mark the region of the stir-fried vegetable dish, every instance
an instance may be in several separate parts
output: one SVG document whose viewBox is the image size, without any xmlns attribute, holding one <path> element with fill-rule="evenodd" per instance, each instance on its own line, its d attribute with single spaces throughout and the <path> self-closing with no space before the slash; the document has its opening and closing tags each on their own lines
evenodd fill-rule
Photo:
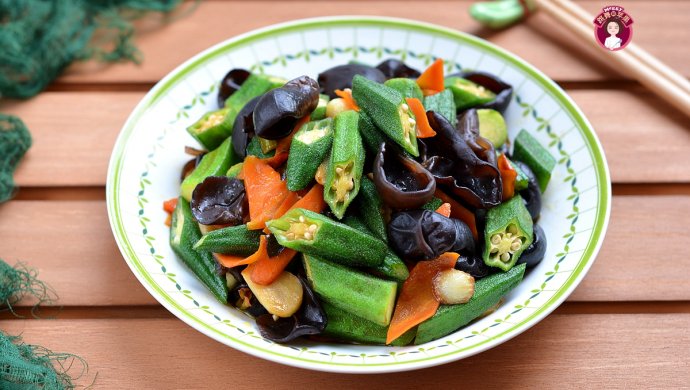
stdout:
<svg viewBox="0 0 690 390">
<path fill-rule="evenodd" d="M 446 336 L 496 308 L 508 292 L 521 282 L 526 269 L 538 265 L 546 253 L 546 236 L 538 223 L 542 200 L 555 164 L 552 155 L 531 135 L 523 129 L 510 141 L 503 115 L 511 100 L 513 87 L 491 74 L 474 72 L 445 75 L 441 58 L 421 72 L 391 58 L 374 67 L 362 64 L 344 64 L 324 71 L 315 78 L 305 75 L 289 80 L 234 68 L 219 82 L 218 108 L 203 115 L 186 129 L 202 147 L 186 147 L 187 153 L 193 155 L 182 171 L 179 196 L 163 203 L 170 216 L 170 245 L 177 255 L 220 302 L 230 305 L 254 317 L 263 338 L 282 343 L 301 337 L 352 343 L 402 345 L 423 343 Z"/>
</svg>

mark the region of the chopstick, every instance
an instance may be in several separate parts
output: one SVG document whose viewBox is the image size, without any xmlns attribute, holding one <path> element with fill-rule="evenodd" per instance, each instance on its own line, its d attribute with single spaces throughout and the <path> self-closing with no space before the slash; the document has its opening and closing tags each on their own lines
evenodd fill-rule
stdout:
<svg viewBox="0 0 690 390">
<path fill-rule="evenodd" d="M 535 0 L 536 5 L 543 11 L 547 13 L 577 35 L 582 41 L 589 42 L 591 46 L 597 48 L 603 55 L 607 55 L 607 60 L 629 76 L 634 78 L 688 116 L 690 116 L 690 82 L 686 79 L 659 61 L 642 49 L 631 43 L 623 50 L 614 52 L 601 50 L 593 36 L 591 19 L 583 9 L 567 0 Z"/>
<path fill-rule="evenodd" d="M 626 46 L 625 51 L 650 67 L 655 69 L 662 76 L 675 83 L 682 88 L 688 93 L 690 93 L 690 81 L 647 52 L 636 44 L 631 42 Z M 568 0 L 552 0 L 557 4 L 574 16 L 580 19 L 588 26 L 592 24 L 592 18 L 585 10 L 578 5 Z"/>
</svg>

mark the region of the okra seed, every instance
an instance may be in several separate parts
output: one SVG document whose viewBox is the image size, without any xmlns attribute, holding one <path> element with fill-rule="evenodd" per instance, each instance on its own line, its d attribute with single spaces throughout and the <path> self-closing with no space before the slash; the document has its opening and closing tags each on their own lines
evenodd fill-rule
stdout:
<svg viewBox="0 0 690 390">
<path fill-rule="evenodd" d="M 511 256 L 510 254 L 506 252 L 507 253 L 502 253 L 500 257 L 501 261 L 506 262 L 508 262 L 509 261 Z"/>
<path fill-rule="evenodd" d="M 308 231 L 304 233 L 304 238 L 308 240 L 311 240 L 313 237 L 312 233 Z"/>
<path fill-rule="evenodd" d="M 341 167 L 337 167 L 335 170 L 337 174 L 342 174 L 343 172 L 343 168 Z"/>
<path fill-rule="evenodd" d="M 295 239 L 295 233 L 289 232 L 291 233 L 287 233 L 286 236 L 288 239 L 293 240 Z"/>
<path fill-rule="evenodd" d="M 308 232 L 314 233 L 317 229 L 317 225 L 315 224 L 311 224 L 313 225 L 310 225 L 308 229 L 310 231 Z"/>
<path fill-rule="evenodd" d="M 495 245 L 498 245 L 501 241 L 502 239 L 501 234 L 496 234 L 491 237 L 491 243 Z"/>
<path fill-rule="evenodd" d="M 520 248 L 521 244 L 519 241 L 513 241 L 510 247 L 510 248 L 512 251 L 516 251 Z"/>
<path fill-rule="evenodd" d="M 408 120 L 411 125 L 415 125 L 416 123 L 415 119 L 413 118 L 408 118 Z"/>
<path fill-rule="evenodd" d="M 273 316 L 272 314 L 272 317 L 274 321 L 278 321 L 279 317 L 278 316 L 274 314 Z"/>
<path fill-rule="evenodd" d="M 407 111 L 409 110 L 409 106 L 407 104 L 403 103 L 402 106 L 401 105 L 403 111 Z"/>
<path fill-rule="evenodd" d="M 305 223 L 305 219 L 304 216 L 300 216 L 299 218 L 299 222 L 304 223 Z"/>
</svg>

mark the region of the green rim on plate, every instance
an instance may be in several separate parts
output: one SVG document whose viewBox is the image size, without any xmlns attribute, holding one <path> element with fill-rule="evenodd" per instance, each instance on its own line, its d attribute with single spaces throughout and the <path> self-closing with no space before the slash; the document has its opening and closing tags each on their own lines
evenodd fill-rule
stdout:
<svg viewBox="0 0 690 390">
<path fill-rule="evenodd" d="M 175 315 L 196 329 L 216 340 L 253 355 L 289 365 L 327 371 L 364 373 L 401 371 L 437 365 L 476 354 L 520 334 L 554 310 L 574 289 L 590 267 L 602 243 L 610 212 L 610 178 L 603 150 L 590 125 L 569 97 L 552 81 L 524 61 L 485 41 L 470 35 L 434 25 L 401 19 L 353 16 L 307 19 L 278 25 L 247 33 L 217 45 L 197 55 L 180 66 L 163 79 L 147 94 L 130 115 L 117 140 L 110 162 L 107 181 L 107 200 L 109 219 L 118 245 L 126 261 L 139 280 L 156 299 Z M 294 346 L 284 350 L 276 349 L 273 344 L 258 337 L 249 339 L 234 337 L 212 326 L 196 312 L 184 307 L 152 277 L 132 244 L 123 219 L 121 204 L 122 167 L 125 161 L 125 150 L 137 124 L 152 106 L 161 100 L 188 75 L 197 70 L 204 64 L 221 56 L 236 48 L 259 40 L 315 28 L 335 28 L 340 27 L 366 27 L 402 29 L 454 41 L 458 41 L 499 58 L 527 75 L 563 108 L 582 136 L 593 163 L 598 194 L 590 236 L 580 259 L 567 279 L 549 299 L 521 321 L 512 324 L 500 332 L 468 346 L 455 346 L 441 353 L 426 354 L 434 348 L 421 349 L 413 359 L 397 360 L 395 352 L 388 352 L 389 359 L 366 361 L 363 355 L 362 362 L 340 362 L 325 358 L 323 352 L 312 354 L 296 354 Z M 517 102 L 525 111 L 541 122 L 536 110 L 516 97 Z M 576 175 L 574 171 L 567 179 L 573 177 L 571 185 L 575 188 Z M 576 235 L 574 220 L 571 226 L 571 235 Z M 286 56 L 281 54 L 275 61 L 284 61 Z M 220 322 L 222 320 L 216 314 L 206 311 Z M 141 183 L 142 194 L 146 184 Z M 568 254 L 567 246 L 563 259 Z M 151 246 L 151 256 L 155 249 Z M 180 291 L 180 286 L 173 280 Z"/>
</svg>

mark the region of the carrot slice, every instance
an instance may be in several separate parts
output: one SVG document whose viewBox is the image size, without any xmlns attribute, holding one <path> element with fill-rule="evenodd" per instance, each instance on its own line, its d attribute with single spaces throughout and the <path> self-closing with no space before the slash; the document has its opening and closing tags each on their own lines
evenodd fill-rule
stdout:
<svg viewBox="0 0 690 390">
<path fill-rule="evenodd" d="M 310 116 L 306 115 L 297 122 L 291 133 L 287 136 L 279 140 L 276 147 L 274 156 L 263 160 L 267 162 L 271 167 L 277 168 L 287 161 L 291 144 L 292 139 L 294 135 L 303 125 L 309 121 Z"/>
<path fill-rule="evenodd" d="M 433 63 L 421 74 L 417 80 L 417 83 L 422 90 L 424 95 L 428 96 L 444 91 L 444 81 L 443 60 L 439 58 Z"/>
<path fill-rule="evenodd" d="M 450 203 L 444 203 L 435 211 L 438 213 L 445 216 L 445 217 L 449 218 L 451 214 L 451 207 Z"/>
<path fill-rule="evenodd" d="M 262 258 L 249 266 L 253 269 L 249 270 L 252 279 L 256 284 L 266 285 L 270 284 L 278 278 L 282 272 L 294 257 L 297 252 L 286 247 L 278 256 Z M 276 212 L 274 218 L 278 218 L 291 209 L 300 208 L 319 213 L 326 207 L 326 203 L 323 198 L 323 187 L 316 183 L 307 193 L 305 196 L 293 203 L 289 209 L 282 212 L 280 210 Z M 287 198 L 283 204 L 288 204 Z"/>
<path fill-rule="evenodd" d="M 434 315 L 440 304 L 434 293 L 433 282 L 434 277 L 441 271 L 453 267 L 459 255 L 450 251 L 433 260 L 418 262 L 411 271 L 409 277 L 404 283 L 390 323 L 385 344 L 389 344 L 410 329 Z"/>
<path fill-rule="evenodd" d="M 178 198 L 172 198 L 163 202 L 163 208 L 167 213 L 172 214 L 177 206 Z"/>
<path fill-rule="evenodd" d="M 265 222 L 273 218 L 276 211 L 284 201 L 289 194 L 285 181 L 281 181 L 280 174 L 276 171 L 266 162 L 261 160 L 254 156 L 247 156 L 244 162 L 242 170 L 246 194 L 248 199 L 250 220 L 247 224 L 248 229 L 252 230 L 265 228 Z"/>
<path fill-rule="evenodd" d="M 477 240 L 478 236 L 475 217 L 474 213 L 473 213 L 458 202 L 437 188 L 434 195 L 441 200 L 446 203 L 450 203 L 450 216 L 453 218 L 459 219 L 468 225 L 468 226 L 472 232 L 474 239 Z"/>
<path fill-rule="evenodd" d="M 412 111 L 414 115 L 416 120 L 417 138 L 427 138 L 435 136 L 436 132 L 432 129 L 429 123 L 427 118 L 425 109 L 422 103 L 419 99 L 415 98 L 406 98 L 407 103 L 409 107 Z"/>
<path fill-rule="evenodd" d="M 513 197 L 515 193 L 515 183 L 517 176 L 517 171 L 513 167 L 510 162 L 505 155 L 506 154 L 501 154 L 498 159 L 497 164 L 501 175 L 503 192 L 502 195 L 502 200 L 505 201 Z"/>
<path fill-rule="evenodd" d="M 320 213 L 326 208 L 326 203 L 323 197 L 324 190 L 322 185 L 315 183 L 312 187 L 307 194 L 296 202 L 291 208 L 292 209 L 300 208 L 309 210 L 315 212 Z"/>
<path fill-rule="evenodd" d="M 352 95 L 352 90 L 348 88 L 344 89 L 346 90 L 341 90 L 337 89 L 334 91 L 336 95 L 344 100 L 346 104 L 347 109 L 355 110 L 356 111 L 360 111 L 360 109 L 356 103 Z"/>
<path fill-rule="evenodd" d="M 274 282 L 282 273 L 287 266 L 297 253 L 297 251 L 285 247 L 276 257 L 264 257 L 253 263 L 248 266 L 247 271 L 253 282 L 262 285 L 268 285 Z"/>
<path fill-rule="evenodd" d="M 230 268 L 242 265 L 252 264 L 264 258 L 268 258 L 267 245 L 267 240 L 265 235 L 261 235 L 260 240 L 259 249 L 254 253 L 247 257 L 214 253 L 214 257 L 218 260 L 219 263 L 225 267 Z"/>
</svg>

